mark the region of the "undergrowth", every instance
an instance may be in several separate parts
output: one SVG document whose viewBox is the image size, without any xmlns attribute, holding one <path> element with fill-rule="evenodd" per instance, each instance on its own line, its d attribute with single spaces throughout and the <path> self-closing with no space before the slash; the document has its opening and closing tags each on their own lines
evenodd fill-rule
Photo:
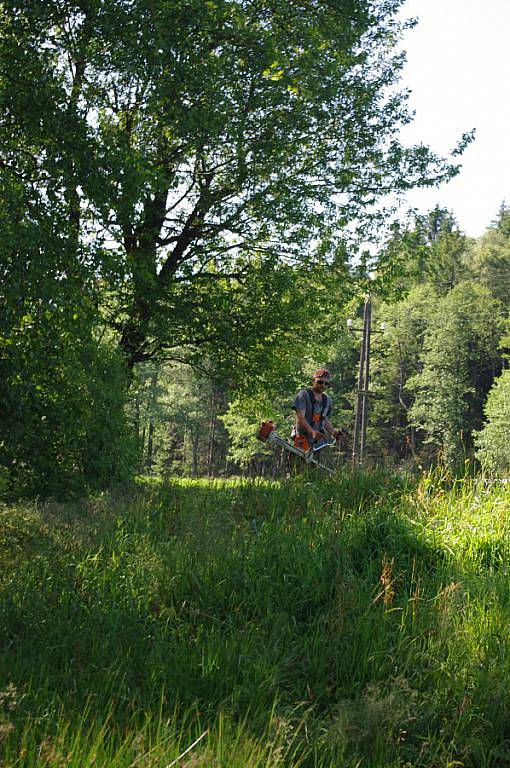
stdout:
<svg viewBox="0 0 510 768">
<path fill-rule="evenodd" d="M 7 506 L 0 509 L 0 752 L 3 766 L 59 766 L 257 768 L 276 766 L 328 768 L 339 766 L 501 766 L 510 764 L 510 639 L 506 629 L 510 619 L 510 492 L 502 486 L 488 488 L 474 480 L 448 484 L 437 472 L 414 483 L 378 472 L 340 475 L 330 481 L 301 477 L 286 481 L 179 481 L 142 488 L 133 496 L 100 497 L 75 504 Z"/>
</svg>

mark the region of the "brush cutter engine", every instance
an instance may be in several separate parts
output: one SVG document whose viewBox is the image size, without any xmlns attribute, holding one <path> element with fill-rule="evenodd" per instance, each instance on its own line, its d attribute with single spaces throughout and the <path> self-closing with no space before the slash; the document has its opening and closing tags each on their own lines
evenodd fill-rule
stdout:
<svg viewBox="0 0 510 768">
<path fill-rule="evenodd" d="M 327 447 L 337 446 L 335 441 L 329 442 L 325 439 L 320 441 L 311 447 L 307 440 L 300 441 L 298 436 L 294 445 L 276 433 L 276 426 L 273 421 L 268 420 L 261 423 L 256 436 L 261 441 L 281 446 L 286 451 L 297 456 L 307 463 L 317 466 L 325 470 L 332 475 L 334 470 L 319 462 L 317 457 L 320 451 Z"/>
</svg>

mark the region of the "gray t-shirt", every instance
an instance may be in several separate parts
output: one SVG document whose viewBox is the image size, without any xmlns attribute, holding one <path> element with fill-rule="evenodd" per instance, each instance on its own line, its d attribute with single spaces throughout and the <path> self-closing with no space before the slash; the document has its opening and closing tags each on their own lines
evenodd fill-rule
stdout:
<svg viewBox="0 0 510 768">
<path fill-rule="evenodd" d="M 294 410 L 304 410 L 306 420 L 313 429 L 318 430 L 323 430 L 324 426 L 324 418 L 330 416 L 332 408 L 332 399 L 324 392 L 323 396 L 326 400 L 326 405 L 320 421 L 313 421 L 313 414 L 320 416 L 322 409 L 322 399 L 316 400 L 313 394 L 308 389 L 303 389 L 296 395 L 293 406 Z M 313 400 L 313 412 L 312 409 L 312 402 Z"/>
</svg>

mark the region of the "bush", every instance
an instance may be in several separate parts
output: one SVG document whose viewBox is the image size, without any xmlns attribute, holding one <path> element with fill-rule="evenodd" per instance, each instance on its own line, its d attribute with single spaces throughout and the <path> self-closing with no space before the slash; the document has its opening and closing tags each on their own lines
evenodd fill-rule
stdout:
<svg viewBox="0 0 510 768">
<path fill-rule="evenodd" d="M 85 321 L 75 323 L 75 327 L 59 314 L 46 312 L 45 316 L 25 321 L 3 340 L 7 353 L 1 361 L 0 420 L 0 466 L 7 475 L 10 494 L 16 496 L 46 496 L 63 497 L 105 488 L 127 479 L 134 467 L 136 456 L 135 442 L 124 413 L 127 386 L 126 373 L 119 353 L 107 343 L 98 344 L 91 328 Z"/>
</svg>

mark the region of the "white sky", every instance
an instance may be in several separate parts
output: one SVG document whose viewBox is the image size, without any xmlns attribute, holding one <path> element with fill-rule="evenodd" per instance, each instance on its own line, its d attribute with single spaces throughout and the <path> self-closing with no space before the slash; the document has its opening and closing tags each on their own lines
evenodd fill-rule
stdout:
<svg viewBox="0 0 510 768">
<path fill-rule="evenodd" d="M 510 204 L 510 0 L 407 0 L 402 11 L 403 17 L 419 17 L 418 26 L 407 32 L 404 42 L 408 61 L 403 73 L 402 84 L 412 90 L 410 105 L 416 112 L 415 121 L 401 133 L 404 144 L 424 142 L 439 153 L 449 152 L 464 132 L 476 127 L 476 137 L 461 159 L 463 168 L 453 181 L 439 188 L 413 191 L 407 199 L 409 205 L 426 212 L 437 203 L 452 210 L 461 229 L 471 236 L 478 237 L 494 219 L 503 199 Z"/>
</svg>

